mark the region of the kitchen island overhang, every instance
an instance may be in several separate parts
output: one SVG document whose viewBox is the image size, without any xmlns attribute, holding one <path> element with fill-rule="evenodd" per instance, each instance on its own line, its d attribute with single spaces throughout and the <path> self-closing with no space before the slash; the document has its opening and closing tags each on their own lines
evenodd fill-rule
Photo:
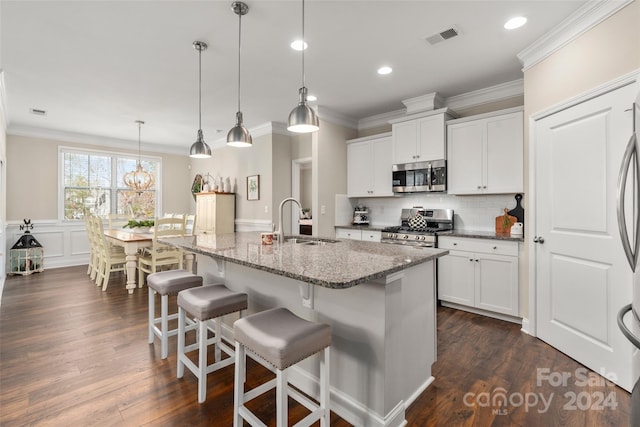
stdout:
<svg viewBox="0 0 640 427">
<path fill-rule="evenodd" d="M 249 296 L 248 314 L 279 306 L 286 307 L 302 318 L 332 324 L 331 371 L 331 409 L 345 420 L 355 425 L 372 426 L 399 426 L 405 424 L 405 410 L 432 381 L 431 368 L 436 359 L 436 321 L 435 260 L 449 251 L 346 240 L 317 245 L 288 242 L 262 246 L 259 233 L 246 232 L 221 235 L 204 235 L 163 240 L 168 243 L 197 254 L 198 274 L 203 275 L 206 283 L 225 283 L 231 290 L 246 292 Z M 290 381 L 314 398 L 318 393 L 318 359 L 311 357 L 292 369 Z M 232 318 L 228 318 L 225 335 L 232 339 Z"/>
</svg>

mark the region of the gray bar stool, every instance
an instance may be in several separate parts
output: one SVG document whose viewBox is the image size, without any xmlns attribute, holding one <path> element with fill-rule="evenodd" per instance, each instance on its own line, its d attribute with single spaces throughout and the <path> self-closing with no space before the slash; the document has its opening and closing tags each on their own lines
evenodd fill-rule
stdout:
<svg viewBox="0 0 640 427">
<path fill-rule="evenodd" d="M 245 317 L 234 323 L 235 353 L 234 427 L 241 427 L 244 419 L 254 426 L 266 426 L 244 404 L 274 387 L 276 387 L 276 407 L 277 427 L 286 427 L 288 420 L 288 396 L 292 397 L 312 412 L 294 426 L 308 426 L 320 419 L 321 427 L 329 427 L 330 421 L 329 390 L 331 329 L 330 325 L 311 322 L 300 318 L 285 308 L 274 308 Z M 308 398 L 288 384 L 287 375 L 289 367 L 320 351 L 320 391 L 319 404 Z M 244 389 L 246 362 L 246 349 L 257 355 L 276 368 L 277 377 L 245 393 Z"/>
<path fill-rule="evenodd" d="M 148 304 L 149 334 L 148 339 L 149 344 L 153 343 L 156 335 L 161 341 L 161 358 L 166 359 L 168 355 L 168 337 L 177 334 L 178 329 L 168 329 L 168 321 L 173 320 L 178 318 L 178 313 L 168 314 L 168 295 L 177 295 L 180 291 L 202 285 L 203 281 L 202 277 L 183 270 L 170 270 L 151 274 L 147 277 L 147 284 L 149 289 L 148 300 Z M 158 318 L 155 317 L 155 293 L 161 294 L 161 316 Z"/>
<path fill-rule="evenodd" d="M 185 290 L 178 293 L 178 344 L 177 377 L 182 379 L 185 365 L 198 379 L 198 400 L 200 404 L 206 400 L 206 380 L 207 374 L 234 363 L 234 351 L 222 341 L 221 326 L 221 316 L 239 311 L 241 318 L 248 305 L 247 294 L 234 292 L 230 290 L 221 284 L 214 284 Z M 193 317 L 197 326 L 197 342 L 185 347 L 186 319 L 186 312 Z M 207 365 L 207 347 L 210 343 L 215 345 L 214 363 Z M 195 349 L 199 352 L 197 365 L 186 355 Z M 208 324 L 211 319 L 214 324 L 214 334 L 213 338 L 208 338 Z M 221 350 L 225 352 L 229 357 L 221 360 Z"/>
</svg>

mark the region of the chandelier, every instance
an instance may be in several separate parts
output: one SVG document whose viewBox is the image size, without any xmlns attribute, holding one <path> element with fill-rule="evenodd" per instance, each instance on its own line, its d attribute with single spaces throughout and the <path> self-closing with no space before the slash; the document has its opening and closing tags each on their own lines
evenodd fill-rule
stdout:
<svg viewBox="0 0 640 427">
<path fill-rule="evenodd" d="M 125 185 L 138 194 L 150 189 L 154 184 L 155 180 L 153 174 L 143 169 L 141 162 L 140 147 L 140 142 L 141 126 L 145 121 L 135 121 L 138 125 L 138 158 L 136 170 L 125 173 L 123 177 L 123 181 Z"/>
</svg>

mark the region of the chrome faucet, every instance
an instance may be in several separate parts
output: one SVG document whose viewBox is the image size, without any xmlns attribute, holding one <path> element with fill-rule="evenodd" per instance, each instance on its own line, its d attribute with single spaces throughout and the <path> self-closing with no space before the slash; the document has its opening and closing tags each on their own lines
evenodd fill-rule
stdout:
<svg viewBox="0 0 640 427">
<path fill-rule="evenodd" d="M 284 242 L 284 234 L 282 221 L 283 212 L 283 208 L 286 202 L 290 201 L 296 203 L 300 211 L 302 208 L 300 202 L 293 197 L 289 197 L 282 200 L 279 206 L 278 228 L 276 232 L 277 238 L 279 243 Z M 293 222 L 293 217 L 292 220 Z"/>
</svg>

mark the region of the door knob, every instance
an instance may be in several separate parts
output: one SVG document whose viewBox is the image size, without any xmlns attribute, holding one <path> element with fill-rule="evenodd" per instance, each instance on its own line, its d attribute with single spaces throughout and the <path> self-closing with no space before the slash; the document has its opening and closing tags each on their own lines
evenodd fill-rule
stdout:
<svg viewBox="0 0 640 427">
<path fill-rule="evenodd" d="M 544 238 L 541 236 L 536 236 L 535 238 L 534 236 L 533 242 L 543 244 L 544 242 Z"/>
</svg>

